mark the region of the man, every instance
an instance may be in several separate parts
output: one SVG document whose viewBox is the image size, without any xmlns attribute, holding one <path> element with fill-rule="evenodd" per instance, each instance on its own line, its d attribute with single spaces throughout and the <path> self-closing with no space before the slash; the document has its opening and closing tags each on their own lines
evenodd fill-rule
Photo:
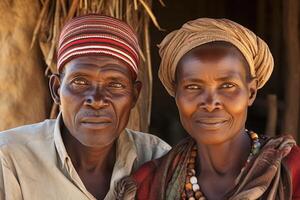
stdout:
<svg viewBox="0 0 300 200">
<path fill-rule="evenodd" d="M 61 33 L 58 48 L 58 74 L 50 77 L 50 90 L 55 103 L 59 104 L 61 112 L 56 120 L 49 120 L 36 124 L 29 125 L 6 131 L 0 134 L 0 199 L 9 199 L 115 199 L 114 186 L 119 179 L 129 174 L 146 161 L 159 157 L 166 153 L 170 147 L 161 140 L 154 136 L 125 129 L 130 113 L 136 102 L 141 88 L 141 82 L 136 81 L 139 63 L 137 38 L 128 25 L 121 21 L 110 17 L 97 15 L 87 15 L 82 17 L 75 18 L 65 25 Z"/>
</svg>

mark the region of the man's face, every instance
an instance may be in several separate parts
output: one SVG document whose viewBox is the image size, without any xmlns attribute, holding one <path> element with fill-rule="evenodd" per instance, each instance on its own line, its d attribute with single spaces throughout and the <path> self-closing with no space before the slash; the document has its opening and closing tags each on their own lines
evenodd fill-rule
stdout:
<svg viewBox="0 0 300 200">
<path fill-rule="evenodd" d="M 86 146 L 93 147 L 99 147 L 108 145 L 115 141 L 115 140 L 124 129 L 127 124 L 131 110 L 135 105 L 140 89 L 140 82 L 133 82 L 131 71 L 120 61 L 111 57 L 99 56 L 87 56 L 74 59 L 66 64 L 64 72 L 59 80 L 56 75 L 54 85 L 57 84 L 58 86 L 52 86 L 52 90 L 56 91 L 62 114 L 63 121 L 70 134 L 76 138 L 81 143 Z"/>
</svg>

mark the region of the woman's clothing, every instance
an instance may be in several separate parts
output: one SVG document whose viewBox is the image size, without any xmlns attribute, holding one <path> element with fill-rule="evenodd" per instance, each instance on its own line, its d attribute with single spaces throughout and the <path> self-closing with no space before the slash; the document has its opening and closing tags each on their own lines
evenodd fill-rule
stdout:
<svg viewBox="0 0 300 200">
<path fill-rule="evenodd" d="M 300 148 L 295 146 L 295 142 L 290 136 L 282 136 L 282 137 L 267 139 L 260 151 L 247 165 L 240 173 L 236 179 L 234 188 L 230 192 L 226 194 L 226 199 L 235 200 L 246 199 L 252 200 L 257 199 L 272 200 L 276 199 L 281 200 L 295 199 L 300 199 Z M 117 188 L 120 199 L 132 199 L 134 195 L 136 199 L 145 200 L 181 199 L 181 195 L 184 188 L 186 173 L 186 169 L 190 151 L 195 142 L 192 138 L 187 138 L 177 145 L 167 154 L 161 158 L 149 162 L 145 164 L 136 172 L 130 177 L 121 181 Z"/>
</svg>

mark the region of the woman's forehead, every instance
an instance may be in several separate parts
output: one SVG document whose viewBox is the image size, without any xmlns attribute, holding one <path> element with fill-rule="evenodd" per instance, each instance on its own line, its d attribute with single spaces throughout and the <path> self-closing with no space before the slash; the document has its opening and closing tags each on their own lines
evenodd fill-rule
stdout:
<svg viewBox="0 0 300 200">
<path fill-rule="evenodd" d="M 229 54 L 225 54 L 224 56 L 211 57 L 202 59 L 203 58 L 196 57 L 192 57 L 182 62 L 180 66 L 178 66 L 178 71 L 179 75 L 182 78 L 187 76 L 191 77 L 200 76 L 204 76 L 208 75 L 213 76 L 217 78 L 220 78 L 234 75 L 235 74 L 240 74 L 244 77 L 246 77 L 246 72 L 245 67 L 241 61 L 237 58 Z"/>
<path fill-rule="evenodd" d="M 212 43 L 199 46 L 193 49 L 183 56 L 178 65 L 176 71 L 176 80 L 179 73 L 186 72 L 183 74 L 193 73 L 197 71 L 203 69 L 199 69 L 199 65 L 204 66 L 209 66 L 211 71 L 217 70 L 217 73 L 223 73 L 223 74 L 236 69 L 230 69 L 234 67 L 233 65 L 240 65 L 242 73 L 247 75 L 246 76 L 250 76 L 250 69 L 248 64 L 246 60 L 238 49 L 229 43 L 219 42 L 217 43 Z"/>
</svg>

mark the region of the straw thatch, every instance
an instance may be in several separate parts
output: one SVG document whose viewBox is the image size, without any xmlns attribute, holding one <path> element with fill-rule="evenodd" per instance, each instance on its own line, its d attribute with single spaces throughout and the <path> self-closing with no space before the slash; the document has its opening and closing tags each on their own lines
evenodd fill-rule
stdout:
<svg viewBox="0 0 300 200">
<path fill-rule="evenodd" d="M 30 50 L 30 43 L 32 38 L 32 34 L 40 10 L 40 6 L 36 0 L 17 0 L 13 1 L 7 0 L 1 0 L 0 3 L 0 61 L 0 94 L 0 130 L 3 130 L 26 124 L 40 121 L 48 117 L 50 98 L 48 91 L 48 85 L 45 77 L 44 76 L 44 67 L 45 67 L 39 47 L 35 44 Z"/>
<path fill-rule="evenodd" d="M 138 34 L 142 52 L 140 52 L 142 58 L 141 71 L 138 78 L 143 82 L 143 87 L 140 98 L 137 105 L 133 110 L 131 116 L 128 127 L 145 131 L 147 131 L 150 118 L 152 89 L 152 79 L 151 62 L 149 45 L 150 41 L 149 36 L 149 23 L 150 19 L 160 29 L 155 17 L 151 10 L 151 0 L 40 0 L 42 7 L 34 32 L 31 45 L 33 46 L 37 40 L 38 41 L 46 63 L 48 67 L 45 73 L 48 75 L 52 73 L 56 73 L 56 60 L 55 55 L 57 42 L 60 31 L 64 23 L 75 16 L 91 13 L 98 13 L 115 17 L 126 21 Z M 57 107 L 54 106 L 52 110 L 51 117 L 55 117 L 57 113 Z M 161 4 L 164 5 L 162 1 L 160 0 Z"/>
</svg>

